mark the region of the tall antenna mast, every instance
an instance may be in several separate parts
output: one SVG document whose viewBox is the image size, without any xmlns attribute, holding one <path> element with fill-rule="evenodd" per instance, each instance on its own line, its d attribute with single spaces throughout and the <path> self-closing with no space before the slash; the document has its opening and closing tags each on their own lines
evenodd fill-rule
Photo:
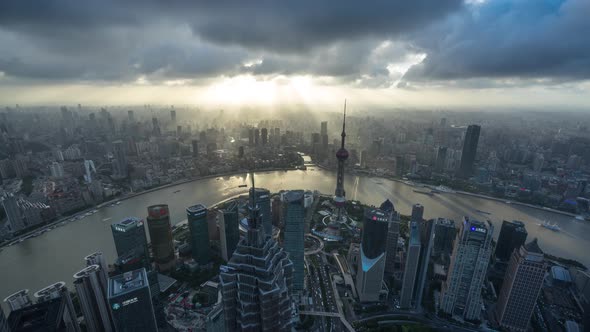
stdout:
<svg viewBox="0 0 590 332">
<path fill-rule="evenodd" d="M 341 140 L 341 148 L 344 148 L 345 142 L 345 135 L 346 137 L 345 130 L 346 112 L 346 100 L 345 98 L 344 108 L 343 123 L 343 127 L 341 135 L 342 139 Z"/>
</svg>

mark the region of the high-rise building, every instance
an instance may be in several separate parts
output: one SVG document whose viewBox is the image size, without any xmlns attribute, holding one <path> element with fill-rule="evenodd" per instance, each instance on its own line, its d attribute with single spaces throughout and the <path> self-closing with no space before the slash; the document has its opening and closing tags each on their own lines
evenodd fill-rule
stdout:
<svg viewBox="0 0 590 332">
<path fill-rule="evenodd" d="M 27 306 L 11 312 L 7 319 L 7 331 L 11 332 L 52 331 L 66 331 L 68 332 L 76 330 L 69 330 L 63 319 L 63 313 L 66 309 L 67 305 L 65 298 L 56 298 Z M 1 326 L 0 331 L 2 331 Z"/>
<path fill-rule="evenodd" d="M 281 225 L 282 221 L 282 202 L 280 196 L 276 195 L 272 200 L 271 205 L 272 223 L 275 227 L 279 227 Z"/>
<path fill-rule="evenodd" d="M 357 291 L 360 302 L 375 302 L 379 300 L 381 290 L 385 264 L 385 254 L 387 234 L 389 225 L 389 218 L 387 214 L 379 209 L 371 208 L 367 208 L 364 212 L 360 258 L 357 270 L 356 283 Z"/>
<path fill-rule="evenodd" d="M 248 227 L 246 236 L 240 240 L 237 247 L 228 264 L 220 266 L 220 281 L 226 329 L 230 331 L 291 331 L 292 323 L 292 302 L 291 295 L 293 266 L 287 254 L 271 237 L 265 236 L 262 226 L 259 209 L 254 194 L 256 190 L 250 191 Z M 252 188 L 254 188 L 254 181 L 252 177 Z"/>
<path fill-rule="evenodd" d="M 389 214 L 389 222 L 387 234 L 386 253 L 386 257 L 385 270 L 384 274 L 388 277 L 392 277 L 395 271 L 395 265 L 397 253 L 397 245 L 399 237 L 399 227 L 400 217 L 398 212 L 396 212 L 393 203 L 388 199 L 380 205 L 380 209 L 385 212 Z"/>
<path fill-rule="evenodd" d="M 440 305 L 440 309 L 445 313 L 463 317 L 464 319 L 473 320 L 479 319 L 482 304 L 481 291 L 487 270 L 492 248 L 493 227 L 491 223 L 485 223 L 464 217 L 460 230 L 456 237 L 447 278 L 442 287 Z"/>
<path fill-rule="evenodd" d="M 420 230 L 419 222 L 415 221 L 409 221 L 409 234 L 408 245 L 405 263 L 405 267 L 402 281 L 402 285 L 400 299 L 400 307 L 406 309 L 414 307 L 416 299 L 415 296 L 415 290 L 417 282 L 417 275 L 419 267 L 419 263 L 421 247 Z"/>
<path fill-rule="evenodd" d="M 63 167 L 60 163 L 56 162 L 52 162 L 52 163 L 50 166 L 50 172 L 52 177 L 55 178 L 60 178 L 64 177 L 64 171 Z"/>
<path fill-rule="evenodd" d="M 459 172 L 459 176 L 466 178 L 472 175 L 480 133 L 481 127 L 478 125 L 469 125 L 465 135 L 461 157 Z"/>
<path fill-rule="evenodd" d="M 128 110 L 128 121 L 131 125 L 132 124 L 135 122 L 134 115 L 134 111 L 132 110 Z"/>
<path fill-rule="evenodd" d="M 417 275 L 417 279 L 414 291 L 415 297 L 414 305 L 418 307 L 422 304 L 422 300 L 425 289 L 428 269 L 434 238 L 434 219 L 424 220 L 420 223 L 420 237 L 421 247 L 418 270 Z"/>
<path fill-rule="evenodd" d="M 18 206 L 17 199 L 11 194 L 5 194 L 2 198 L 2 204 L 8 221 L 9 231 L 12 232 L 17 232 L 24 229 L 26 226 L 24 219 Z"/>
<path fill-rule="evenodd" d="M 172 124 L 175 125 L 177 120 L 176 117 L 176 110 L 172 109 L 171 111 L 170 109 L 170 115 Z"/>
<path fill-rule="evenodd" d="M 147 268 L 150 266 L 149 253 L 148 244 L 144 226 L 144 222 L 141 218 L 133 217 L 128 217 L 111 225 L 117 256 L 121 257 L 127 255 L 132 251 L 135 255 L 134 256 L 140 257 L 142 262 L 141 265 Z"/>
<path fill-rule="evenodd" d="M 284 196 L 284 204 L 283 209 L 285 226 L 284 231 L 284 248 L 293 264 L 293 292 L 302 292 L 304 288 L 304 225 L 305 219 L 304 194 L 304 190 L 293 190 L 288 192 Z"/>
<path fill-rule="evenodd" d="M 108 279 L 108 266 L 102 252 L 95 252 L 85 257 L 86 266 L 89 266 L 96 265 L 100 267 L 100 273 L 99 271 L 100 279 L 101 283 L 104 285 L 104 289 L 106 293 L 106 283 Z"/>
<path fill-rule="evenodd" d="M 442 147 L 438 147 L 436 157 L 435 166 L 435 170 L 438 172 L 443 172 L 445 168 L 447 156 L 447 152 L 448 148 L 447 147 L 441 146 Z"/>
<path fill-rule="evenodd" d="M 336 185 L 335 194 L 333 201 L 336 208 L 336 218 L 335 222 L 341 222 L 344 217 L 344 207 L 346 200 L 346 194 L 344 188 L 344 169 L 345 163 L 349 156 L 348 152 L 345 148 L 345 139 L 346 135 L 345 130 L 346 108 L 346 100 L 344 106 L 343 124 L 341 136 L 341 148 L 337 151 L 336 156 L 338 163 L 337 181 Z"/>
<path fill-rule="evenodd" d="M 254 190 L 254 192 L 256 203 L 260 210 L 260 217 L 262 221 L 262 226 L 266 236 L 272 236 L 272 220 L 271 209 L 270 192 L 268 189 L 260 188 L 250 188 L 250 196 Z"/>
<path fill-rule="evenodd" d="M 65 302 L 65 306 L 62 319 L 66 328 L 66 332 L 79 332 L 81 329 L 77 320 L 77 316 L 70 293 L 65 284 L 65 282 L 59 282 L 48 286 L 38 291 L 34 295 L 37 299 L 37 303 L 40 303 L 57 299 L 61 299 Z"/>
<path fill-rule="evenodd" d="M 420 204 L 414 204 L 412 207 L 411 217 L 411 221 L 415 221 L 420 222 L 423 220 L 424 206 L 423 206 Z"/>
<path fill-rule="evenodd" d="M 113 319 L 113 323 L 117 332 L 124 331 L 136 331 L 157 332 L 158 330 L 147 274 L 145 269 L 140 269 L 109 278 L 108 289 L 108 301 Z"/>
<path fill-rule="evenodd" d="M 509 264 L 499 296 L 495 312 L 495 316 L 500 326 L 507 330 L 525 332 L 529 330 L 529 322 L 542 287 L 547 265 L 544 260 L 544 255 L 537 243 L 537 239 L 536 239 L 512 252 Z"/>
<path fill-rule="evenodd" d="M 197 140 L 193 140 L 191 141 L 192 147 L 192 156 L 195 158 L 199 157 L 198 156 L 198 150 L 199 152 L 198 146 L 198 142 Z"/>
<path fill-rule="evenodd" d="M 100 266 L 96 265 L 90 265 L 74 275 L 74 283 L 87 330 L 91 332 L 108 331 L 112 331 L 111 318 L 106 299 L 107 286 L 104 282 Z"/>
<path fill-rule="evenodd" d="M 261 131 L 261 137 L 262 145 L 265 146 L 267 145 L 268 141 L 268 129 L 266 128 L 262 128 Z"/>
<path fill-rule="evenodd" d="M 436 255 L 444 254 L 449 255 L 452 253 L 453 246 L 453 242 L 456 236 L 456 230 L 454 220 L 443 218 L 439 218 L 435 220 L 434 229 L 434 234 L 435 234 L 433 246 L 433 254 Z"/>
<path fill-rule="evenodd" d="M 239 224 L 238 207 L 236 203 L 231 203 L 223 209 L 218 211 L 218 215 L 220 234 L 221 255 L 224 261 L 228 262 L 233 254 L 236 248 L 240 238 L 239 229 Z"/>
<path fill-rule="evenodd" d="M 210 257 L 209 235 L 207 214 L 208 214 L 207 208 L 202 204 L 197 204 L 192 206 L 191 206 L 186 209 L 191 241 L 191 250 L 193 259 L 200 265 L 203 266 L 209 263 Z"/>
<path fill-rule="evenodd" d="M 172 270 L 175 265 L 175 256 L 173 242 L 168 205 L 164 204 L 160 204 L 158 205 L 153 205 L 148 207 L 148 213 L 147 220 L 151 243 L 155 262 L 159 271 L 164 272 Z"/>
<path fill-rule="evenodd" d="M 4 301 L 8 306 L 11 311 L 15 311 L 28 306 L 32 305 L 32 303 L 28 294 L 30 290 L 26 289 L 23 289 L 11 295 L 7 296 L 4 300 Z"/>
<path fill-rule="evenodd" d="M 257 127 L 255 130 L 254 128 L 254 144 L 255 146 L 259 146 L 260 138 L 260 131 Z"/>
<path fill-rule="evenodd" d="M 114 161 L 113 164 L 114 168 L 113 173 L 116 177 L 124 178 L 128 176 L 127 165 L 127 159 L 126 154 L 125 147 L 124 143 L 120 140 L 113 142 L 112 146 L 113 148 Z"/>
<path fill-rule="evenodd" d="M 526 230 L 523 222 L 515 220 L 513 221 L 508 221 L 504 220 L 502 224 L 497 243 L 495 252 L 495 256 L 499 259 L 503 261 L 507 261 L 510 259 L 512 252 L 516 249 L 520 248 L 525 242 L 528 234 Z"/>
</svg>

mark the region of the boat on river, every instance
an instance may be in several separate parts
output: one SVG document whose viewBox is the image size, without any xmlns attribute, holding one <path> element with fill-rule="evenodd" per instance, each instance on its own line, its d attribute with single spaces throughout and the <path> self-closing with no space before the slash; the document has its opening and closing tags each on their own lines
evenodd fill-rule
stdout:
<svg viewBox="0 0 590 332">
<path fill-rule="evenodd" d="M 412 190 L 417 193 L 426 195 L 431 196 L 435 194 L 433 192 L 418 190 Z"/>
<path fill-rule="evenodd" d="M 484 211 L 477 209 L 476 212 L 483 214 L 490 215 L 493 213 L 485 211 Z"/>
<path fill-rule="evenodd" d="M 543 227 L 549 229 L 553 231 L 560 231 L 561 229 L 556 223 L 552 224 L 547 221 L 540 225 Z"/>
</svg>

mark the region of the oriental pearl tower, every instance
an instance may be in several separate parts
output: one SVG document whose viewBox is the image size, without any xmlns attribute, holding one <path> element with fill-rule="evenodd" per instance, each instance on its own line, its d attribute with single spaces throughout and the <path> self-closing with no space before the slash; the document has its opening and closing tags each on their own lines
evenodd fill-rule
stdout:
<svg viewBox="0 0 590 332">
<path fill-rule="evenodd" d="M 346 199 L 345 200 L 344 179 L 344 165 L 349 156 L 348 151 L 344 148 L 346 135 L 345 131 L 346 109 L 346 99 L 344 105 L 344 109 L 343 126 L 341 136 L 341 145 L 340 149 L 336 153 L 336 157 L 338 161 L 338 167 L 336 188 L 335 193 L 334 200 L 334 204 L 336 208 L 336 225 L 329 225 L 339 227 L 337 224 L 344 221 L 344 207 Z"/>
</svg>

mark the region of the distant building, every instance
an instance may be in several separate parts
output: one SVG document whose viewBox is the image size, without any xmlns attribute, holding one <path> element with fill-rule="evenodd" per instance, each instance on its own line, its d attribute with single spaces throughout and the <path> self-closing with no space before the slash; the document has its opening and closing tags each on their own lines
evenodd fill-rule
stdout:
<svg viewBox="0 0 590 332">
<path fill-rule="evenodd" d="M 360 302 L 374 302 L 379 301 L 385 265 L 385 254 L 387 235 L 389 224 L 389 216 L 379 209 L 369 208 L 364 210 L 364 222 L 363 226 L 359 265 L 357 269 L 356 284 Z"/>
<path fill-rule="evenodd" d="M 465 135 L 461 157 L 459 172 L 459 176 L 466 178 L 470 177 L 472 175 L 477 149 L 480 133 L 481 127 L 478 125 L 469 125 Z"/>
<path fill-rule="evenodd" d="M 492 248 L 493 227 L 490 223 L 486 224 L 481 222 L 464 217 L 460 230 L 456 238 L 446 282 L 443 284 L 441 292 L 440 308 L 444 313 L 462 317 L 469 320 L 475 320 L 479 319 L 482 305 L 481 290 L 486 274 Z"/>
<path fill-rule="evenodd" d="M 172 270 L 175 265 L 175 255 L 173 243 L 168 205 L 162 204 L 158 205 L 153 205 L 148 207 L 148 215 L 147 220 L 153 253 L 156 264 L 159 271 L 164 272 Z"/>
<path fill-rule="evenodd" d="M 442 254 L 449 255 L 452 253 L 453 247 L 453 242 L 456 236 L 456 230 L 454 220 L 443 218 L 437 218 L 434 223 L 434 233 L 433 254 L 438 255 Z"/>
<path fill-rule="evenodd" d="M 303 291 L 304 285 L 304 225 L 305 218 L 304 195 L 304 190 L 291 190 L 284 195 L 284 205 L 283 209 L 285 226 L 284 229 L 284 249 L 289 255 L 290 260 L 293 264 L 293 292 L 299 292 Z"/>
<path fill-rule="evenodd" d="M 420 204 L 414 204 L 412 207 L 411 217 L 411 221 L 415 221 L 420 222 L 423 220 L 424 206 Z"/>
<path fill-rule="evenodd" d="M 267 145 L 268 141 L 268 129 L 266 128 L 262 128 L 261 131 L 261 137 L 262 145 L 265 146 Z"/>
<path fill-rule="evenodd" d="M 17 198 L 10 194 L 5 194 L 2 198 L 2 204 L 8 221 L 8 225 L 11 232 L 17 232 L 26 228 L 26 225 L 23 218 L 20 210 L 17 203 Z"/>
<path fill-rule="evenodd" d="M 209 235 L 207 217 L 208 212 L 206 207 L 202 204 L 197 204 L 187 208 L 186 213 L 187 211 L 188 224 L 190 233 L 192 257 L 199 265 L 204 266 L 210 262 L 210 256 Z"/>
<path fill-rule="evenodd" d="M 74 282 L 85 324 L 87 330 L 92 332 L 97 331 L 113 331 L 111 323 L 111 318 L 106 299 L 107 287 L 106 280 L 104 280 L 103 273 L 99 265 L 90 265 L 74 275 Z"/>
<path fill-rule="evenodd" d="M 232 203 L 224 209 L 218 211 L 218 215 L 220 234 L 221 256 L 224 261 L 228 262 L 236 249 L 238 243 L 240 239 L 238 213 L 238 207 L 236 203 Z"/>
<path fill-rule="evenodd" d="M 406 309 L 414 307 L 416 299 L 415 296 L 415 289 L 417 281 L 417 274 L 419 266 L 419 261 L 421 248 L 419 223 L 416 221 L 409 221 L 409 235 L 407 252 L 406 256 L 404 273 L 402 283 L 400 302 L 400 307 Z"/>
<path fill-rule="evenodd" d="M 53 162 L 50 166 L 50 172 L 52 177 L 55 178 L 60 178 L 64 177 L 64 171 L 63 167 L 60 163 L 56 162 Z"/>
<path fill-rule="evenodd" d="M 156 332 L 158 331 L 154 308 L 152 303 L 152 299 L 145 269 L 140 269 L 110 278 L 108 286 L 108 301 L 113 318 L 113 321 L 116 331 L 135 331 Z"/>
<path fill-rule="evenodd" d="M 520 248 L 525 242 L 528 234 L 526 230 L 523 222 L 514 220 L 515 221 L 508 221 L 504 220 L 502 224 L 497 243 L 496 247 L 495 256 L 499 259 L 503 261 L 507 261 L 510 259 L 512 252 L 516 249 Z"/>
<path fill-rule="evenodd" d="M 195 158 L 197 158 L 199 153 L 198 143 L 200 143 L 196 140 L 192 140 L 191 142 L 192 148 L 192 156 Z"/>
<path fill-rule="evenodd" d="M 443 172 L 445 169 L 446 164 L 447 160 L 447 147 L 441 146 L 442 147 L 438 147 L 436 156 L 435 165 L 435 170 L 438 172 Z"/>
<path fill-rule="evenodd" d="M 113 163 L 114 169 L 113 173 L 115 177 L 124 178 L 128 177 L 128 172 L 127 168 L 128 166 L 125 147 L 124 143 L 120 140 L 113 142 L 112 146 L 113 148 L 114 161 Z"/>
<path fill-rule="evenodd" d="M 255 190 L 251 190 L 250 193 L 248 227 L 246 236 L 240 240 L 236 250 L 227 265 L 221 265 L 220 270 L 220 283 L 222 291 L 223 310 L 227 331 L 291 331 L 292 325 L 292 307 L 293 303 L 291 297 L 293 266 L 286 252 L 270 237 L 262 230 L 262 223 L 258 206 L 256 205 Z"/>
<path fill-rule="evenodd" d="M 546 268 L 547 267 L 542 250 L 539 247 L 535 238 L 533 241 L 513 251 L 499 296 L 495 312 L 496 318 L 501 327 L 507 330 L 512 331 L 526 332 L 529 328 L 529 323 L 536 303 L 542 287 Z"/>
<path fill-rule="evenodd" d="M 258 188 L 252 189 L 251 187 L 250 192 L 251 195 L 253 190 L 255 191 L 256 203 L 259 207 L 264 231 L 267 236 L 272 236 L 272 218 L 271 211 L 270 190 L 262 188 Z"/>
</svg>

